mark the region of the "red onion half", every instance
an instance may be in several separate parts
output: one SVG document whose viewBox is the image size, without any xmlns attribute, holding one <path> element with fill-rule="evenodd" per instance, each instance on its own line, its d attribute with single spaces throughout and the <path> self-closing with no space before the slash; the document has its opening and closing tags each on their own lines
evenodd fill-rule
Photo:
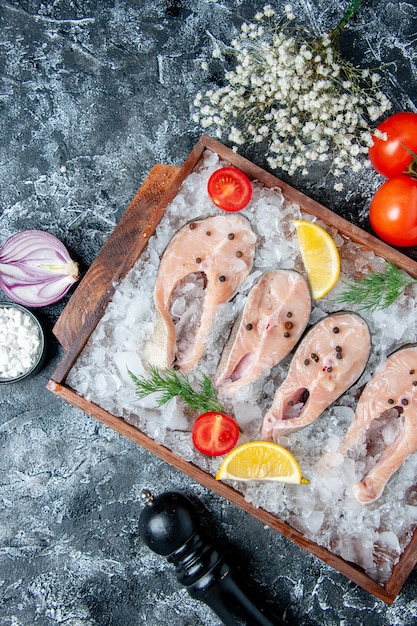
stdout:
<svg viewBox="0 0 417 626">
<path fill-rule="evenodd" d="M 67 250 L 60 240 L 53 235 L 44 231 L 36 230 L 25 230 L 12 235 L 5 243 L 0 250 L 0 287 L 11 300 L 19 304 L 30 307 L 37 307 L 46 306 L 58 301 L 67 293 L 73 283 L 79 279 L 78 264 L 71 259 Z"/>
</svg>

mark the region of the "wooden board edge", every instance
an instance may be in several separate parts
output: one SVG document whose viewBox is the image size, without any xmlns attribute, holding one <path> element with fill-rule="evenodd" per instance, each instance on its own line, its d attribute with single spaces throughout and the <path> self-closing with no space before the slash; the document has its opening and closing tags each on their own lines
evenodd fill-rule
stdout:
<svg viewBox="0 0 417 626">
<path fill-rule="evenodd" d="M 394 567 L 390 578 L 385 587 L 386 591 L 395 599 L 398 595 L 407 579 L 411 573 L 416 567 L 417 557 L 417 532 L 414 533 L 409 543 L 401 555 L 399 561 Z"/>
</svg>

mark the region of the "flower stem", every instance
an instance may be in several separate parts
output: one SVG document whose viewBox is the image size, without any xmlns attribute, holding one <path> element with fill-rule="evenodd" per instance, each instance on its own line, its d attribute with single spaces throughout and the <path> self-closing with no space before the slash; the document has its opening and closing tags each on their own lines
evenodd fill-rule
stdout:
<svg viewBox="0 0 417 626">
<path fill-rule="evenodd" d="M 330 32 L 330 38 L 332 42 L 334 49 L 337 49 L 339 41 L 340 34 L 346 25 L 362 2 L 364 0 L 352 0 L 348 6 L 338 25 Z"/>
</svg>

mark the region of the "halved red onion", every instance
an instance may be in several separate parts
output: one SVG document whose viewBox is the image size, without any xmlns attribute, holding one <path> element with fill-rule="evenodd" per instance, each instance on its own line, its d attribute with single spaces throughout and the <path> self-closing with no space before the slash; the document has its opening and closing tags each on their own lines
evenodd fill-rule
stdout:
<svg viewBox="0 0 417 626">
<path fill-rule="evenodd" d="M 19 304 L 30 307 L 37 307 L 46 306 L 58 301 L 67 293 L 73 283 L 79 279 L 78 266 L 76 262 L 72 260 L 66 248 L 58 238 L 48 232 L 37 230 L 25 230 L 12 235 L 5 243 L 0 250 L 0 287 L 11 300 Z"/>
</svg>

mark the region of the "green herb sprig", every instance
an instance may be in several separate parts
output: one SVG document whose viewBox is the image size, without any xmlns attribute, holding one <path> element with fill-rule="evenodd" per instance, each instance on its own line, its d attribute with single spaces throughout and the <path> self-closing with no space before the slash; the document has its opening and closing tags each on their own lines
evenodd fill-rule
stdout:
<svg viewBox="0 0 417 626">
<path fill-rule="evenodd" d="M 346 283 L 347 287 L 340 295 L 337 299 L 340 303 L 355 305 L 358 309 L 372 311 L 389 307 L 404 291 L 408 285 L 417 281 L 399 270 L 393 263 L 387 261 L 387 267 L 385 271 L 379 272 L 371 272 L 362 278 L 350 283 Z"/>
<path fill-rule="evenodd" d="M 193 387 L 186 373 L 172 369 L 167 369 L 162 373 L 154 366 L 150 366 L 150 377 L 137 376 L 128 370 L 129 375 L 136 386 L 136 395 L 139 400 L 151 394 L 156 393 L 160 394 L 156 401 L 158 407 L 162 406 L 170 401 L 173 397 L 179 397 L 188 407 L 193 412 L 195 411 L 201 413 L 212 411 L 225 412 L 218 398 L 214 387 L 209 377 L 203 374 L 198 383 L 197 390 Z"/>
</svg>

